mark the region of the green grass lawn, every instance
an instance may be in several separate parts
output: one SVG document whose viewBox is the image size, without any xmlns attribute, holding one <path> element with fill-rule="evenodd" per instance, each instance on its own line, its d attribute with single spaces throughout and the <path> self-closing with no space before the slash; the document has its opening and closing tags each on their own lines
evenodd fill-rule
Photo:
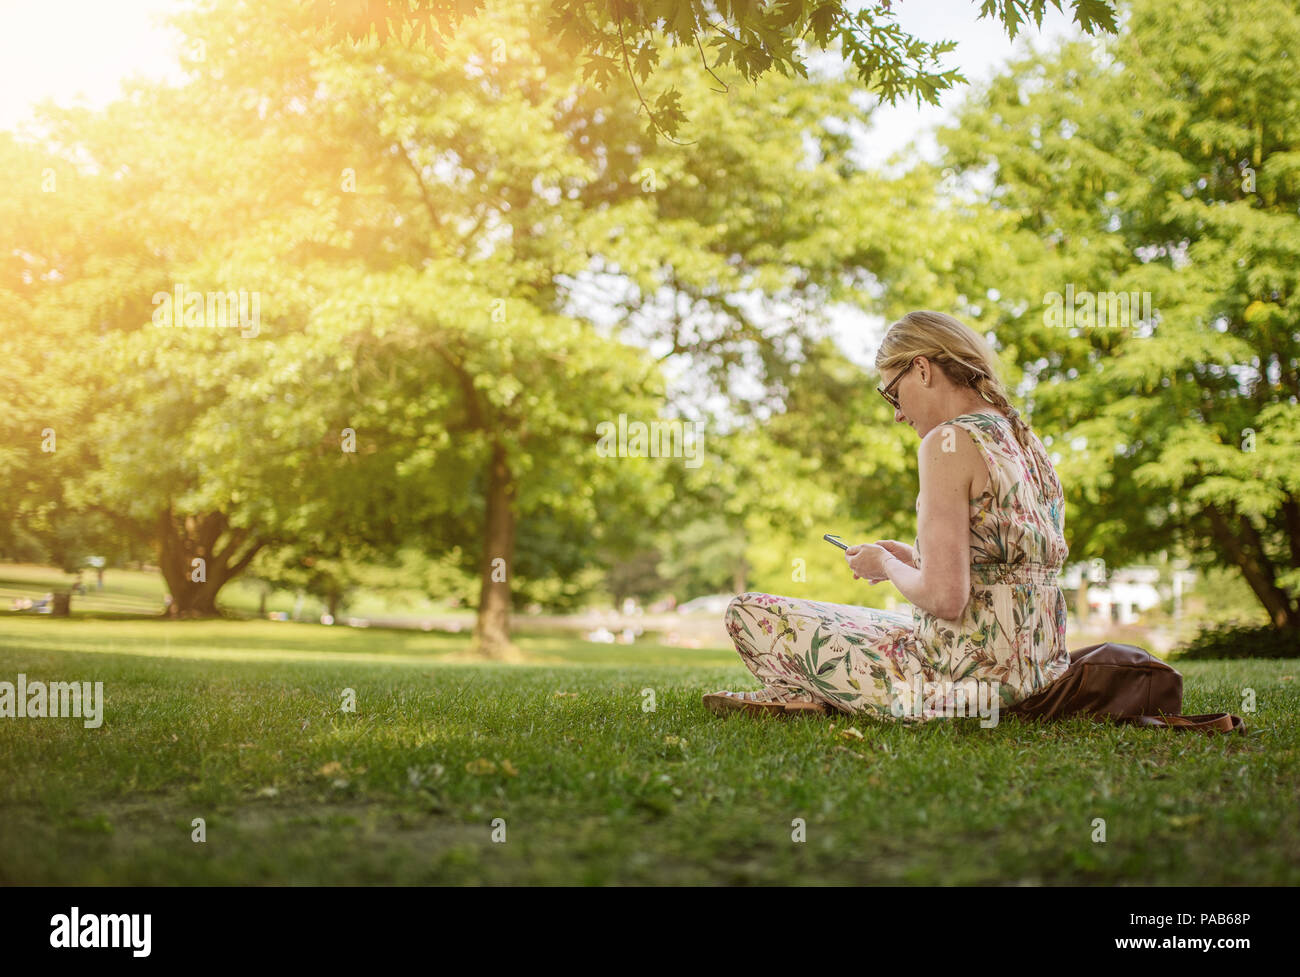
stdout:
<svg viewBox="0 0 1300 977">
<path fill-rule="evenodd" d="M 700 706 L 702 692 L 758 686 L 729 651 L 599 645 L 524 634 L 519 641 L 535 665 L 466 664 L 464 636 L 259 622 L 66 621 L 0 616 L 0 679 L 103 681 L 106 713 L 101 727 L 87 730 L 78 719 L 0 719 L 0 881 L 60 883 L 408 882 L 709 883 L 1295 883 L 1300 880 L 1300 816 L 1297 803 L 1296 661 L 1184 663 L 1185 712 L 1241 711 L 1241 689 L 1255 688 L 1259 711 L 1246 716 L 1249 736 L 1213 738 L 1076 721 L 1042 726 L 1007 720 L 987 731 L 971 718 L 906 729 L 867 719 L 717 719 Z M 356 713 L 339 709 L 344 688 L 356 691 Z M 206 819 L 206 843 L 191 841 L 194 818 Z M 1106 820 L 1106 843 L 1091 841 L 1097 817 Z M 506 842 L 492 841 L 492 821 L 504 818 Z M 791 841 L 794 819 L 806 823 L 806 842 Z M 656 710 L 642 710 L 644 689 L 654 689 Z"/>
<path fill-rule="evenodd" d="M 159 573 L 109 568 L 104 570 L 104 588 L 96 589 L 96 573 L 92 570 L 85 571 L 81 577 L 88 593 L 72 595 L 71 608 L 74 615 L 158 615 L 162 609 L 166 587 Z M 76 578 L 55 567 L 26 564 L 0 563 L 0 610 L 9 611 L 15 598 L 25 597 L 34 601 L 41 599 L 48 593 L 70 589 Z"/>
</svg>

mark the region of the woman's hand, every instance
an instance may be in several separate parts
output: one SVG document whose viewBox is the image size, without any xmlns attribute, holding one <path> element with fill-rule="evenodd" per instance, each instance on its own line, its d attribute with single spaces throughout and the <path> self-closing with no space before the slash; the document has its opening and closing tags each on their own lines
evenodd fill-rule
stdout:
<svg viewBox="0 0 1300 977">
<path fill-rule="evenodd" d="M 882 546 L 868 543 L 851 545 L 845 552 L 846 560 L 853 571 L 855 579 L 864 578 L 871 584 L 879 583 L 888 578 L 883 568 L 884 562 L 891 554 Z"/>
<path fill-rule="evenodd" d="M 911 545 L 894 540 L 880 540 L 876 543 L 907 565 L 917 568 L 915 549 Z"/>
</svg>

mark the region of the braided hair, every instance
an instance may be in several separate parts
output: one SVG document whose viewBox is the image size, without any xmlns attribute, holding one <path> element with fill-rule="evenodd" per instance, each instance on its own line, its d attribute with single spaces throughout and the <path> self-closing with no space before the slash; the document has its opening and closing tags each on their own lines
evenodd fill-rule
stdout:
<svg viewBox="0 0 1300 977">
<path fill-rule="evenodd" d="M 971 386 L 988 402 L 1002 411 L 1010 420 L 1015 436 L 1029 458 L 1035 458 L 1038 453 L 1033 446 L 1029 427 L 1009 400 L 1006 389 L 998 375 L 996 355 L 985 339 L 956 318 L 941 312 L 921 310 L 908 313 L 889 327 L 875 359 L 877 370 L 904 368 L 917 356 L 924 356 L 936 365 L 954 384 Z"/>
</svg>

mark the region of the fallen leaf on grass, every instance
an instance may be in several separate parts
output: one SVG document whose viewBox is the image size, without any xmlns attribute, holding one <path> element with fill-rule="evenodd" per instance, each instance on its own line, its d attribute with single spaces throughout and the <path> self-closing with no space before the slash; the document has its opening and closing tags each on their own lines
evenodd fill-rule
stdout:
<svg viewBox="0 0 1300 977">
<path fill-rule="evenodd" d="M 329 776 L 342 772 L 342 764 L 337 761 L 331 761 L 320 768 L 317 773 L 323 776 Z"/>
<path fill-rule="evenodd" d="M 475 775 L 490 775 L 499 772 L 511 777 L 518 776 L 519 770 L 507 759 L 502 759 L 499 764 L 489 759 L 481 757 L 466 764 L 466 771 Z"/>
<path fill-rule="evenodd" d="M 849 739 L 863 740 L 864 736 L 860 731 L 852 727 L 847 727 L 841 731 L 840 735 L 844 738 Z"/>
</svg>

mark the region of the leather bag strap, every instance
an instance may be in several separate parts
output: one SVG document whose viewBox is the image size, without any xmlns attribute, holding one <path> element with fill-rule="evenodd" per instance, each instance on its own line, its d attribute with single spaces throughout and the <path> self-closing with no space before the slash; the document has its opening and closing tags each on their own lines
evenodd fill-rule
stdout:
<svg viewBox="0 0 1300 977">
<path fill-rule="evenodd" d="M 1226 713 L 1185 715 L 1164 714 L 1159 716 L 1145 715 L 1125 718 L 1121 721 L 1140 726 L 1171 729 L 1177 731 L 1192 731 L 1210 734 L 1239 732 L 1245 734 L 1245 722 L 1238 716 Z"/>
</svg>

